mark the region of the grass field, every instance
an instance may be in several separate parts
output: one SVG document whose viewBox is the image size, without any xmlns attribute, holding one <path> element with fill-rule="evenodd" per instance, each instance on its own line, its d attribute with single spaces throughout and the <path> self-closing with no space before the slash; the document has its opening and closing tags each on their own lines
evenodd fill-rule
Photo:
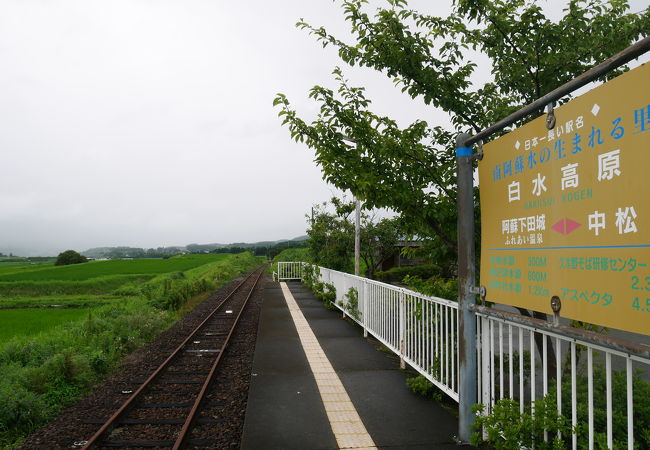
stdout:
<svg viewBox="0 0 650 450">
<path fill-rule="evenodd" d="M 61 324 L 82 319 L 88 316 L 89 309 L 77 308 L 63 308 L 59 309 L 8 309 L 0 310 L 0 344 L 15 336 L 32 336 L 50 329 Z"/>
<path fill-rule="evenodd" d="M 59 295 L 96 295 L 113 292 L 126 284 L 133 283 L 142 283 L 151 280 L 156 275 L 119 275 L 95 277 L 83 280 L 44 280 L 32 281 L 28 280 L 18 281 L 0 281 L 0 296 L 5 297 L 30 296 L 37 297 Z"/>
<path fill-rule="evenodd" d="M 19 261 L 8 261 L 4 258 L 0 258 L 0 275 L 9 273 L 25 271 L 29 271 L 41 268 L 48 267 L 52 267 L 54 263 L 55 259 L 53 258 L 49 260 L 45 261 L 31 262 L 26 259 Z"/>
<path fill-rule="evenodd" d="M 57 267 L 50 263 L 0 262 L 0 450 L 15 447 L 32 431 L 53 416 L 62 408 L 84 395 L 92 386 L 116 368 L 123 357 L 151 340 L 209 294 L 237 276 L 257 266 L 263 262 L 249 253 L 207 255 L 182 255 L 164 259 L 144 259 L 100 261 Z"/>
<path fill-rule="evenodd" d="M 53 266 L 52 261 L 41 264 L 27 261 L 0 262 L 0 344 L 13 336 L 29 336 L 49 329 L 58 324 L 67 322 L 84 313 L 84 309 L 102 306 L 123 298 L 146 298 L 153 304 L 167 308 L 178 309 L 191 295 L 210 288 L 214 280 L 206 280 L 210 271 L 216 267 L 220 274 L 229 259 L 237 260 L 232 255 L 219 254 L 215 255 L 182 255 L 164 259 L 158 258 L 98 261 L 66 266 Z"/>
<path fill-rule="evenodd" d="M 107 304 L 121 297 L 120 296 L 109 294 L 101 294 L 99 295 L 61 295 L 31 296 L 0 297 L 0 311 L 4 309 L 49 308 L 55 308 L 59 307 L 70 308 L 85 308 Z"/>
<path fill-rule="evenodd" d="M 93 278 L 114 275 L 125 275 L 145 274 L 152 275 L 173 272 L 182 272 L 206 264 L 225 260 L 230 255 L 222 254 L 209 254 L 205 255 L 187 255 L 177 256 L 167 259 L 151 258 L 124 260 L 93 261 L 88 263 L 63 266 L 16 266 L 15 271 L 0 271 L 0 282 L 19 281 L 81 281 Z"/>
</svg>

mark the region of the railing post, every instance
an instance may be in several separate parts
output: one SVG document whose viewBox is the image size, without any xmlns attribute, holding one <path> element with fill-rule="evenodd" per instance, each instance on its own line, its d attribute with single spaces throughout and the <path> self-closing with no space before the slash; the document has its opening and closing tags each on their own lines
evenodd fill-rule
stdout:
<svg viewBox="0 0 650 450">
<path fill-rule="evenodd" d="M 469 442 L 472 432 L 472 426 L 475 418 L 471 408 L 477 401 L 477 369 L 476 346 L 476 316 L 469 306 L 475 303 L 475 271 L 474 210 L 473 175 L 473 149 L 465 146 L 465 141 L 471 137 L 464 133 L 458 136 L 456 141 L 457 179 L 458 186 L 457 201 L 458 223 L 457 232 L 458 236 L 459 320 L 458 338 L 459 348 L 459 422 L 458 439 L 463 442 Z"/>
<path fill-rule="evenodd" d="M 486 407 L 485 414 L 488 414 L 492 412 L 492 398 L 493 394 L 491 391 L 491 372 L 493 369 L 490 364 L 490 327 L 490 320 L 484 317 L 481 317 L 481 342 L 480 346 L 482 367 L 479 369 L 482 370 L 481 379 L 482 383 L 481 390 L 482 394 L 481 401 Z"/>
<path fill-rule="evenodd" d="M 346 317 L 346 309 L 347 309 L 349 305 L 348 301 L 343 301 L 344 296 L 347 291 L 347 280 L 345 276 L 344 276 L 341 285 L 342 283 L 342 289 L 341 294 L 337 288 L 337 296 L 340 294 L 341 296 L 341 304 L 343 305 L 342 310 L 342 318 L 345 319 Z"/>
<path fill-rule="evenodd" d="M 363 309 L 362 311 L 361 318 L 363 326 L 363 337 L 366 338 L 368 337 L 368 334 L 366 318 L 368 310 L 368 303 L 367 299 L 368 295 L 368 284 L 364 279 L 362 282 L 363 289 L 362 287 L 362 305 Z"/>
</svg>

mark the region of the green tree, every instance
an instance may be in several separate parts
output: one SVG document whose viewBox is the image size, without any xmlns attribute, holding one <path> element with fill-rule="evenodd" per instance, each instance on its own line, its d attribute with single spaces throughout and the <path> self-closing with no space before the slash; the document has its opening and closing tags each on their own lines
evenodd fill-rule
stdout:
<svg viewBox="0 0 650 450">
<path fill-rule="evenodd" d="M 339 86 L 337 92 L 315 85 L 308 95 L 321 105 L 317 118 L 310 123 L 303 121 L 282 93 L 273 100 L 293 138 L 313 148 L 326 180 L 341 189 L 348 189 L 370 207 L 388 207 L 401 214 L 410 232 L 431 239 L 434 258 L 445 272 L 452 272 L 456 259 L 456 184 L 453 137 L 462 131 L 477 132 L 556 88 L 650 33 L 650 6 L 640 13 L 630 13 L 627 0 L 569 0 L 561 20 L 548 19 L 534 0 L 454 0 L 452 14 L 445 17 L 422 14 L 408 8 L 406 0 L 386 0 L 387 6 L 377 8 L 374 15 L 368 14 L 365 0 L 343 0 L 341 5 L 355 42 L 349 44 L 328 32 L 326 28 L 313 26 L 302 20 L 297 23 L 325 46 L 333 45 L 345 63 L 374 69 L 387 75 L 408 95 L 448 114 L 452 127 L 446 128 L 419 120 L 402 129 L 391 118 L 378 116 L 369 109 L 371 102 L 365 95 L 363 87 L 350 86 L 339 67 L 333 71 Z M 478 67 L 468 50 L 479 52 L 489 60 L 491 80 L 479 86 L 472 77 Z M 480 243 L 479 204 L 476 196 L 476 235 Z M 549 373 L 555 374 L 555 354 L 548 353 Z M 545 314 L 519 309 L 522 314 L 545 319 Z M 607 74 L 603 79 L 613 78 L 624 68 Z"/>
<path fill-rule="evenodd" d="M 59 266 L 63 265 L 67 265 L 83 263 L 88 262 L 88 259 L 84 256 L 73 250 L 68 250 L 59 254 L 55 262 L 55 265 Z"/>
<path fill-rule="evenodd" d="M 301 20 L 297 25 L 316 37 L 324 46 L 335 45 L 342 60 L 349 64 L 372 68 L 387 75 L 407 94 L 447 113 L 453 127 L 432 126 L 421 120 L 401 129 L 392 119 L 371 113 L 363 87 L 351 87 L 338 67 L 334 72 L 340 87 L 337 92 L 316 85 L 308 95 L 320 104 L 320 114 L 311 124 L 302 120 L 284 95 L 278 93 L 275 102 L 294 139 L 306 143 L 316 151 L 316 159 L 327 181 L 342 189 L 348 189 L 371 207 L 390 207 L 407 219 L 411 231 L 436 242 L 437 260 L 453 266 L 456 252 L 454 137 L 460 130 L 477 132 L 582 73 L 594 64 L 616 53 L 650 32 L 650 7 L 638 14 L 629 13 L 626 0 L 571 0 L 559 21 L 550 20 L 533 0 L 456 0 L 448 18 L 425 15 L 409 9 L 406 0 L 387 0 L 387 7 L 378 8 L 373 15 L 367 13 L 364 0 L 342 1 L 342 8 L 356 42 L 348 44 L 321 27 L 315 27 Z M 482 53 L 490 62 L 491 80 L 478 87 L 471 78 L 478 66 L 467 53 L 470 49 Z M 605 77 L 612 77 L 620 72 L 615 71 Z"/>
<path fill-rule="evenodd" d="M 332 269 L 351 273 L 353 269 L 354 245 L 354 226 L 349 217 L 355 207 L 333 198 L 332 203 L 335 212 L 329 212 L 327 202 L 314 207 L 310 227 L 307 231 L 309 253 L 315 263 Z"/>
<path fill-rule="evenodd" d="M 314 207 L 314 213 L 310 220 L 310 227 L 307 231 L 309 238 L 307 242 L 310 254 L 315 263 L 333 269 L 353 273 L 354 265 L 354 219 L 355 203 L 332 197 L 330 206 L 327 202 Z M 361 243 L 360 256 L 366 266 L 366 276 L 373 278 L 382 261 L 397 250 L 395 246 L 401 234 L 399 219 L 379 219 L 363 210 L 361 216 L 360 233 Z"/>
<path fill-rule="evenodd" d="M 396 245 L 401 236 L 400 219 L 388 219 L 374 220 L 370 217 L 366 216 L 362 216 L 360 235 L 361 240 L 360 244 L 360 257 L 364 261 L 366 268 L 366 276 L 371 279 L 375 279 L 375 274 L 380 268 L 382 262 L 399 251 Z"/>
</svg>

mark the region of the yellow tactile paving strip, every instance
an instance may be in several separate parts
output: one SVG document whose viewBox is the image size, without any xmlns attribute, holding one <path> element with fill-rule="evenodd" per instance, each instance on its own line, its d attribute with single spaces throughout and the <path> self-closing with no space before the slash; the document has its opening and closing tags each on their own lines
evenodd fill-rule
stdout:
<svg viewBox="0 0 650 450">
<path fill-rule="evenodd" d="M 286 284 L 282 282 L 281 287 L 311 369 L 313 373 L 334 435 L 340 449 L 376 450 L 375 444 L 366 429 L 340 380 L 321 347 L 317 339 Z"/>
</svg>

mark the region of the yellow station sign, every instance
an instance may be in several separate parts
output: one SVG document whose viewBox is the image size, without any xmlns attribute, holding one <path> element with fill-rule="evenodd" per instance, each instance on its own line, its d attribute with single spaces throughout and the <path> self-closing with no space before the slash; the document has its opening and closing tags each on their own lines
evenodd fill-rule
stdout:
<svg viewBox="0 0 650 450">
<path fill-rule="evenodd" d="M 549 131 L 545 115 L 483 146 L 484 158 L 479 164 L 479 181 L 481 205 L 481 283 L 487 290 L 486 300 L 544 312 L 551 313 L 550 299 L 555 295 L 561 299 L 561 316 L 605 326 L 650 335 L 650 64 L 646 64 L 621 75 L 554 110 L 556 125 Z"/>
</svg>

